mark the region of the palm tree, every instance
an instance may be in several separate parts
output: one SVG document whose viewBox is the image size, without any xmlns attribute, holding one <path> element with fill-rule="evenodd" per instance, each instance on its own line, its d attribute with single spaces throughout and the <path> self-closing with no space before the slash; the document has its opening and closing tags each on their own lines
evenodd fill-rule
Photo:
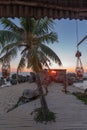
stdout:
<svg viewBox="0 0 87 130">
<path fill-rule="evenodd" d="M 61 65 L 61 60 L 59 58 L 52 49 L 49 48 L 46 44 L 57 42 L 58 42 L 58 38 L 55 32 L 52 31 L 53 27 L 53 20 L 46 17 L 44 19 L 36 20 L 33 18 L 21 18 L 19 19 L 20 25 L 21 26 L 17 26 L 11 19 L 3 18 L 2 17 L 1 22 L 4 26 L 6 28 L 15 33 L 20 37 L 21 41 L 19 42 L 17 42 L 16 46 L 14 46 L 15 49 L 20 48 L 22 48 L 21 53 L 21 59 L 19 63 L 17 71 L 18 70 L 19 70 L 26 66 L 27 64 L 27 68 L 32 68 L 33 71 L 36 72 L 36 81 L 40 96 L 41 106 L 42 106 L 43 114 L 45 118 L 46 119 L 48 115 L 49 111 L 45 98 L 43 94 L 43 91 L 40 78 L 39 73 L 45 67 L 49 68 L 50 60 L 50 59 L 55 62 L 59 65 Z"/>
<path fill-rule="evenodd" d="M 12 50 L 12 46 L 14 46 L 14 43 L 15 45 L 18 40 L 17 34 L 14 33 L 6 30 L 0 30 L 0 61 L 2 65 L 2 75 L 5 79 L 6 78 L 10 76 L 10 60 L 14 58 L 13 57 L 18 53 L 16 52 L 16 53 L 14 52 L 17 51 L 17 49 L 15 50 L 14 49 L 12 54 L 11 48 Z"/>
</svg>

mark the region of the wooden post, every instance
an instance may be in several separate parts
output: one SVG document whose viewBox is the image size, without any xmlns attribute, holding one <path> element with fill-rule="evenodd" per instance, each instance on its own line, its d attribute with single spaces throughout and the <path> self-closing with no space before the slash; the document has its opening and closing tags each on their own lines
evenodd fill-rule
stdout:
<svg viewBox="0 0 87 130">
<path fill-rule="evenodd" d="M 64 85 L 63 89 L 65 90 L 63 90 L 66 94 L 67 92 L 67 80 L 66 73 L 66 69 L 65 69 L 63 70 L 62 70 L 63 82 L 63 87 Z"/>
<path fill-rule="evenodd" d="M 64 77 L 64 90 L 66 94 L 67 92 L 67 81 L 66 72 L 65 70 Z"/>
</svg>

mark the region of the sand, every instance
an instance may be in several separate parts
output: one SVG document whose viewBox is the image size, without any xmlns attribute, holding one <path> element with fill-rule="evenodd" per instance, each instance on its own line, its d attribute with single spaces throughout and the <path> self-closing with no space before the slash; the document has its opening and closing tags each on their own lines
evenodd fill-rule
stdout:
<svg viewBox="0 0 87 130">
<path fill-rule="evenodd" d="M 49 109 L 55 113 L 56 113 L 56 122 L 50 122 L 46 124 L 37 123 L 33 120 L 33 116 L 35 115 L 31 115 L 31 112 L 36 108 L 40 107 L 40 102 L 38 98 L 37 100 L 24 104 L 25 105 L 21 105 L 12 111 L 8 113 L 5 112 L 17 102 L 19 97 L 21 96 L 24 89 L 29 88 L 34 89 L 36 88 L 36 84 L 34 83 L 22 83 L 24 84 L 20 84 L 4 88 L 0 88 L 0 130 L 87 130 L 87 105 L 86 105 L 75 97 L 71 93 L 75 91 L 83 91 L 78 88 L 72 87 L 74 86 L 69 86 L 68 89 L 70 93 L 64 94 L 66 93 L 62 92 L 63 87 L 61 84 L 57 83 L 51 83 L 49 87 L 48 86 L 49 92 L 46 98 Z"/>
<path fill-rule="evenodd" d="M 36 84 L 32 83 L 33 84 L 27 83 L 21 83 L 23 84 L 12 85 L 14 86 L 0 88 L 0 115 L 2 115 L 6 113 L 9 108 L 10 108 L 15 104 L 16 104 L 19 98 L 20 97 L 21 97 L 24 90 L 25 89 L 36 89 Z"/>
</svg>

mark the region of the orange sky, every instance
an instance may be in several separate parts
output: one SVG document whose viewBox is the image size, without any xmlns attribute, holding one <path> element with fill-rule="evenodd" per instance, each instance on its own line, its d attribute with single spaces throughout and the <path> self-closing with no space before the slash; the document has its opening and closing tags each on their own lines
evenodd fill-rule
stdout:
<svg viewBox="0 0 87 130">
<path fill-rule="evenodd" d="M 73 68 L 69 67 L 62 67 L 54 68 L 56 67 L 52 68 L 51 66 L 51 69 L 66 69 L 67 72 L 75 72 L 75 67 L 71 67 Z M 22 72 L 29 72 L 33 70 L 30 69 L 24 68 L 26 69 L 22 70 Z M 12 72 L 16 72 L 16 68 L 13 68 L 12 66 L 11 71 Z M 84 72 L 87 72 L 87 67 L 85 65 L 84 70 Z M 1 65 L 0 67 L 0 72 L 1 70 Z"/>
<path fill-rule="evenodd" d="M 29 72 L 33 70 L 29 69 L 26 68 L 21 71 L 23 72 Z M 11 68 L 11 72 L 16 72 L 17 71 L 16 68 Z"/>
</svg>

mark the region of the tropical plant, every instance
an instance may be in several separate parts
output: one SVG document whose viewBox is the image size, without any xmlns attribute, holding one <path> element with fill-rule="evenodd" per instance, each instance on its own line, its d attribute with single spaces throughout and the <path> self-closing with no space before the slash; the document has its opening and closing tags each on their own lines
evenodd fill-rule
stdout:
<svg viewBox="0 0 87 130">
<path fill-rule="evenodd" d="M 40 96 L 41 106 L 42 106 L 43 114 L 46 120 L 49 112 L 49 110 L 44 96 L 42 87 L 40 78 L 39 73 L 45 67 L 49 68 L 50 60 L 50 59 L 54 62 L 55 62 L 60 65 L 61 65 L 61 61 L 54 51 L 47 46 L 46 44 L 57 42 L 58 42 L 58 38 L 56 33 L 52 31 L 53 29 L 53 20 L 46 17 L 45 18 L 37 20 L 36 20 L 33 18 L 21 18 L 19 19 L 20 25 L 21 26 L 17 26 L 12 20 L 7 18 L 3 18 L 1 19 L 1 23 L 3 24 L 5 28 L 10 30 L 12 32 L 18 34 L 18 35 L 20 38 L 20 42 L 18 41 L 16 45 L 16 47 L 14 44 L 14 49 L 22 48 L 21 53 L 21 58 L 18 67 L 17 71 L 18 70 L 19 70 L 26 66 L 28 67 L 26 68 L 32 68 L 33 71 L 36 72 L 36 81 Z M 9 54 L 9 51 L 8 52 Z"/>
<path fill-rule="evenodd" d="M 16 45 L 18 40 L 17 34 L 14 33 L 7 30 L 0 30 L 0 62 L 2 65 L 2 76 L 7 77 L 11 76 L 10 75 L 10 60 L 14 58 L 13 57 L 17 55 L 17 50 L 13 50 L 12 52 L 12 46 L 13 48 L 15 43 Z"/>
</svg>

